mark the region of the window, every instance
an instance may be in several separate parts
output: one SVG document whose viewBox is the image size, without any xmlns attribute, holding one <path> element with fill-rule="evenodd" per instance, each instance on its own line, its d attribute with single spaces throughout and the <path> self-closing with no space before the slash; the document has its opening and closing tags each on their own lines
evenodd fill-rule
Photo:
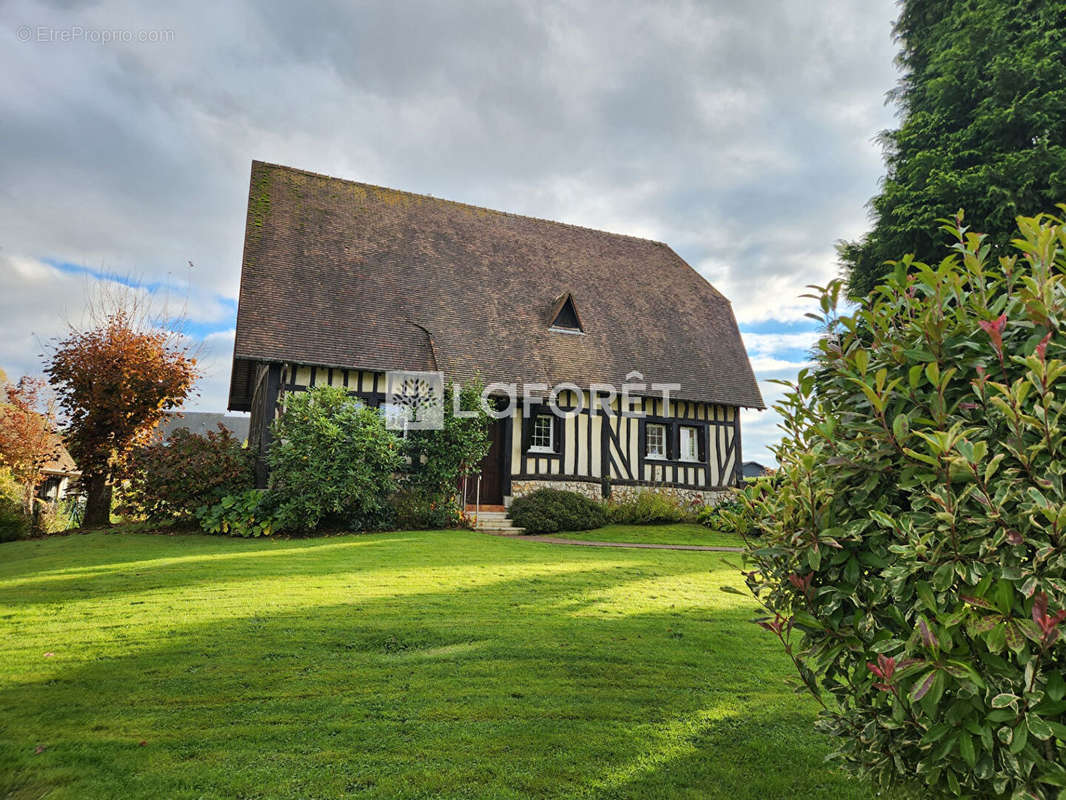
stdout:
<svg viewBox="0 0 1066 800">
<path fill-rule="evenodd" d="M 692 427 L 680 427 L 680 454 L 681 460 L 688 461 L 699 461 L 698 433 L 696 428 Z"/>
<path fill-rule="evenodd" d="M 530 444 L 529 451 L 546 452 L 554 452 L 554 447 L 553 437 L 554 429 L 553 418 L 548 415 L 538 415 L 533 420 L 530 435 Z"/>
<path fill-rule="evenodd" d="M 666 458 L 666 441 L 665 426 L 661 424 L 649 424 L 646 428 L 646 456 L 650 458 Z"/>
<path fill-rule="evenodd" d="M 557 298 L 553 306 L 552 321 L 550 327 L 551 331 L 563 333 L 582 334 L 584 330 L 571 294 L 566 293 Z"/>
</svg>

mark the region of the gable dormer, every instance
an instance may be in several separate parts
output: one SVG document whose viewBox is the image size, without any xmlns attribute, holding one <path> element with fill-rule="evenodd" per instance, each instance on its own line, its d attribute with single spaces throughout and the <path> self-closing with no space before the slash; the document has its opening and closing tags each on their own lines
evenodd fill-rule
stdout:
<svg viewBox="0 0 1066 800">
<path fill-rule="evenodd" d="M 554 301 L 552 308 L 550 330 L 557 332 L 580 334 L 585 332 L 571 293 L 566 292 Z"/>
</svg>

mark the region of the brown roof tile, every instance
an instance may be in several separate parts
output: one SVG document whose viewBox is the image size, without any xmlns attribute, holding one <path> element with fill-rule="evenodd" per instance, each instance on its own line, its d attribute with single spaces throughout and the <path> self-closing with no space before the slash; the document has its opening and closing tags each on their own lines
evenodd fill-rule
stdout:
<svg viewBox="0 0 1066 800">
<path fill-rule="evenodd" d="M 439 369 L 460 382 L 478 374 L 486 381 L 604 383 L 621 384 L 628 372 L 640 371 L 648 382 L 680 383 L 678 397 L 762 409 L 763 403 L 729 302 L 665 244 L 348 181 L 253 161 L 234 358 L 370 369 Z M 574 297 L 586 335 L 549 332 L 553 304 L 568 292 Z M 231 387 L 230 408 L 242 405 L 244 388 L 237 379 Z"/>
</svg>

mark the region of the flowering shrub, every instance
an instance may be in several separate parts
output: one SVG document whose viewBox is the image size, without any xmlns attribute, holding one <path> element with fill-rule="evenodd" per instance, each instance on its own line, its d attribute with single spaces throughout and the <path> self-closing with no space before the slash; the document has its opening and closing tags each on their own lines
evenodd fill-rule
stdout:
<svg viewBox="0 0 1066 800">
<path fill-rule="evenodd" d="M 885 785 L 917 776 L 935 794 L 1054 799 L 1066 782 L 1066 493 L 1066 336 L 1061 328 L 1066 317 L 1066 227 L 1054 217 L 1020 218 L 1016 253 L 992 262 L 984 238 L 963 228 L 961 216 L 946 228 L 958 237 L 953 252 L 937 266 L 903 260 L 862 309 L 849 316 L 837 316 L 838 282 L 817 295 L 829 334 L 818 346 L 815 368 L 805 371 L 778 406 L 787 433 L 776 452 L 781 466 L 774 483 L 762 478 L 744 492 L 738 523 L 764 532 L 748 545 L 746 583 L 770 614 L 759 623 L 780 639 L 798 669 L 801 682 L 823 705 L 819 726 L 837 737 L 840 759 Z"/>
<path fill-rule="evenodd" d="M 191 517 L 200 506 L 216 504 L 223 497 L 253 487 L 252 463 L 249 453 L 235 437 L 220 424 L 217 430 L 200 435 L 183 428 L 176 430 L 164 441 L 137 448 L 132 454 L 128 470 L 128 479 L 121 491 L 119 512 L 126 515 L 141 516 L 152 520 Z"/>
</svg>

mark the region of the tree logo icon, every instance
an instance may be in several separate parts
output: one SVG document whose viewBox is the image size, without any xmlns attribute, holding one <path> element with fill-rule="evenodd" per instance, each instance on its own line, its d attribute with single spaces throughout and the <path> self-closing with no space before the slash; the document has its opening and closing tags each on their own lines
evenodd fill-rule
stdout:
<svg viewBox="0 0 1066 800">
<path fill-rule="evenodd" d="M 399 371 L 386 372 L 387 395 L 385 405 L 386 426 L 391 430 L 438 430 L 443 428 L 444 418 L 444 382 L 442 372 Z"/>
</svg>

